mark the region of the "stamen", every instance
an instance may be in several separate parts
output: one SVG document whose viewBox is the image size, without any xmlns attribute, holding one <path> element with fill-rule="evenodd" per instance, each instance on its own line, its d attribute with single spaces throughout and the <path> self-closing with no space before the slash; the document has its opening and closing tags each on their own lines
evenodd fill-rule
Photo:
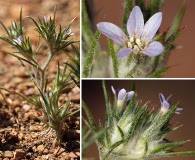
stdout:
<svg viewBox="0 0 195 160">
<path fill-rule="evenodd" d="M 134 39 L 133 35 L 130 39 L 131 44 L 133 41 L 134 43 Z"/>
<path fill-rule="evenodd" d="M 141 41 L 138 37 L 136 40 L 136 44 L 140 47 L 142 46 Z"/>
<path fill-rule="evenodd" d="M 132 46 L 131 42 L 129 42 L 127 43 L 128 47 L 128 48 L 132 48 Z"/>
<path fill-rule="evenodd" d="M 134 50 L 137 52 L 140 50 L 138 46 L 136 45 L 134 45 Z"/>
</svg>

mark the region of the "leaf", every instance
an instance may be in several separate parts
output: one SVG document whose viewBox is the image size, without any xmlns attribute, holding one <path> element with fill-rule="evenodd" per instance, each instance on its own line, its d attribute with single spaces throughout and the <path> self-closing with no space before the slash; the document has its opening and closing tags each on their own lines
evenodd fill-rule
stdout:
<svg viewBox="0 0 195 160">
<path fill-rule="evenodd" d="M 90 47 L 87 57 L 85 64 L 84 62 L 83 73 L 84 77 L 89 77 L 91 73 L 90 74 L 93 65 L 93 61 L 96 50 L 100 36 L 100 32 L 98 29 L 95 34 L 94 38 Z"/>
<path fill-rule="evenodd" d="M 154 156 L 154 158 L 163 157 L 169 157 L 182 156 L 186 156 L 195 155 L 195 151 L 185 151 L 181 152 L 172 152 L 161 154 L 150 155 L 149 158 L 153 158 Z"/>
<path fill-rule="evenodd" d="M 111 43 L 110 39 L 107 39 L 109 48 L 109 52 L 111 56 L 113 65 L 114 73 L 114 75 L 117 79 L 118 77 L 118 70 L 119 72 L 118 65 L 118 60 L 116 56 L 116 52 L 115 51 L 112 43 Z"/>
<path fill-rule="evenodd" d="M 110 126 L 112 122 L 113 118 L 111 106 L 109 99 L 110 99 L 109 96 L 108 92 L 107 91 L 105 81 L 102 81 L 102 85 L 104 93 L 105 100 L 106 104 L 106 117 L 107 125 Z"/>
<path fill-rule="evenodd" d="M 174 19 L 171 27 L 168 32 L 166 36 L 166 40 L 167 39 L 176 32 L 178 31 L 183 18 L 186 10 L 186 6 L 185 2 L 184 2 L 179 9 Z"/>
<path fill-rule="evenodd" d="M 143 137 L 144 137 L 149 140 L 149 139 L 153 139 L 152 138 L 157 132 L 157 131 L 161 129 L 161 127 L 167 123 L 175 113 L 178 104 L 175 105 L 169 109 L 169 111 L 161 116 L 158 120 L 159 121 L 154 121 L 152 125 L 147 129 L 144 131 Z"/>
<path fill-rule="evenodd" d="M 151 5 L 151 15 L 153 15 L 158 12 L 159 12 L 160 8 L 160 0 L 152 0 Z"/>
<path fill-rule="evenodd" d="M 170 68 L 171 67 L 166 67 L 160 70 L 156 71 L 147 77 L 150 78 L 159 78 L 167 72 Z"/>
<path fill-rule="evenodd" d="M 97 126 L 94 118 L 91 112 L 83 100 L 82 102 L 82 106 L 86 114 L 89 121 L 90 126 L 93 132 L 97 131 Z"/>
<path fill-rule="evenodd" d="M 162 151 L 164 152 L 178 147 L 182 146 L 187 142 L 189 141 L 179 141 L 181 142 L 177 142 L 169 143 L 161 144 L 154 148 L 150 153 L 151 154 L 155 154 Z"/>
</svg>

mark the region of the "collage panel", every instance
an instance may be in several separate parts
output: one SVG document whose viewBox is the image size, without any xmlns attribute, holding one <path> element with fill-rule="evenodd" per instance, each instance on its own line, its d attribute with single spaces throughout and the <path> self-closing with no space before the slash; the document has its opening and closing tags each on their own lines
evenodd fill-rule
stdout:
<svg viewBox="0 0 195 160">
<path fill-rule="evenodd" d="M 193 59 L 194 59 L 193 46 L 194 25 L 193 16 L 195 12 L 193 8 L 195 1 L 187 0 L 186 1 L 180 0 L 166 1 L 168 0 L 134 0 L 120 0 L 116 1 L 110 0 L 105 1 L 103 0 L 84 0 L 82 7 L 82 77 L 85 78 L 194 78 L 195 76 L 193 69 L 195 67 Z"/>
<path fill-rule="evenodd" d="M 195 87 L 195 80 L 104 80 L 82 80 L 82 97 L 83 101 L 82 108 L 82 114 L 83 118 L 82 127 L 82 159 L 86 159 L 117 160 L 122 159 L 126 160 L 137 159 L 155 159 L 159 158 L 165 160 L 171 159 L 172 160 L 194 160 L 194 152 L 195 140 L 194 142 L 195 129 L 192 124 L 195 120 L 194 114 L 195 110 L 194 106 L 195 102 L 193 95 Z"/>
<path fill-rule="evenodd" d="M 0 160 L 66 160 L 80 160 L 80 0 L 32 0 L 8 0 L 6 1 L 0 1 Z"/>
</svg>

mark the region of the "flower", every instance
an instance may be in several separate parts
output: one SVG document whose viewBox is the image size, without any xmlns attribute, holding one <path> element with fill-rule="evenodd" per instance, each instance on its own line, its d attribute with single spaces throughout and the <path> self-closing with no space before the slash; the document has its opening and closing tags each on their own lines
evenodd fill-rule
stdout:
<svg viewBox="0 0 195 160">
<path fill-rule="evenodd" d="M 165 113 L 169 110 L 170 106 L 170 102 L 171 104 L 170 100 L 172 95 L 170 95 L 167 99 L 166 101 L 165 98 L 163 94 L 161 93 L 160 92 L 159 96 L 161 104 L 161 110 L 164 114 Z M 175 112 L 176 114 L 180 114 L 180 111 L 184 109 L 181 108 L 177 108 Z"/>
<path fill-rule="evenodd" d="M 50 17 L 49 15 L 47 18 L 44 14 L 42 17 L 45 23 L 49 21 Z"/>
<path fill-rule="evenodd" d="M 126 91 L 124 88 L 122 89 L 118 92 L 118 101 L 122 101 L 125 100 L 126 97 L 126 101 L 130 100 L 134 94 L 134 91 L 126 92 Z M 114 94 L 115 96 L 116 94 L 116 92 L 114 88 L 113 87 L 112 85 L 111 87 L 112 91 Z"/>
<path fill-rule="evenodd" d="M 75 34 L 73 33 L 72 32 L 71 28 L 69 28 L 65 30 L 65 32 L 67 35 L 71 35 L 71 36 Z"/>
<path fill-rule="evenodd" d="M 15 45 L 21 45 L 22 41 L 22 35 L 17 38 L 18 39 L 13 39 L 13 42 L 11 42 Z"/>
<path fill-rule="evenodd" d="M 105 35 L 117 43 L 125 47 L 121 49 L 117 52 L 117 57 L 120 58 L 126 57 L 132 53 L 142 53 L 150 57 L 156 56 L 160 54 L 161 54 L 164 49 L 163 45 L 159 42 L 155 41 L 152 41 L 152 40 L 156 33 L 159 28 L 162 21 L 162 14 L 163 13 L 159 12 L 155 14 L 144 24 L 144 19 L 140 7 L 136 6 L 135 6 L 132 11 L 127 22 L 127 31 L 129 35 L 130 36 L 126 36 L 124 32 L 117 26 L 111 23 L 107 22 L 101 22 L 97 24 L 97 28 L 99 29 L 101 33 Z"/>
</svg>

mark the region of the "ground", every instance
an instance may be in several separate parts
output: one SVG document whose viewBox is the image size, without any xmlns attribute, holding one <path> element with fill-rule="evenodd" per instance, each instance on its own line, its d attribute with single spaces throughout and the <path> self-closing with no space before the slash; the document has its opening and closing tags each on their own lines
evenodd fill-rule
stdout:
<svg viewBox="0 0 195 160">
<path fill-rule="evenodd" d="M 80 158 L 80 118 L 79 113 L 65 121 L 64 125 L 65 131 L 61 147 L 58 146 L 55 140 L 55 133 L 52 131 L 48 133 L 48 127 L 34 117 L 38 116 L 35 106 L 29 104 L 18 96 L 4 91 L 1 92 L 0 99 L 0 160 L 17 159 L 59 159 L 63 160 L 78 159 Z M 32 29 L 35 27 L 31 21 L 24 17 L 29 16 L 36 17 L 44 15 L 48 16 L 52 15 L 54 7 L 57 6 L 56 18 L 56 22 L 61 24 L 65 28 L 71 20 L 76 17 L 76 18 L 72 26 L 72 32 L 74 32 L 74 40 L 79 39 L 79 21 L 80 16 L 79 7 L 79 0 L 58 0 L 54 1 L 50 0 L 35 0 L 32 2 L 29 0 L 18 0 L 17 2 L 13 0 L 0 2 L 1 9 L 0 10 L 0 19 L 6 26 L 10 25 L 11 20 L 18 20 L 20 9 L 22 6 L 23 12 L 24 26 L 27 34 L 35 47 L 38 41 L 38 34 Z M 36 88 L 35 88 L 28 75 L 20 64 L 17 59 L 6 54 L 2 51 L 14 51 L 11 47 L 2 41 L 0 41 L 0 86 L 19 92 L 29 97 L 38 93 Z M 72 111 L 80 108 L 80 90 L 78 87 L 72 86 L 73 88 L 70 92 L 62 96 L 59 103 L 61 104 L 67 101 L 71 101 L 70 111 Z M 66 60 L 66 55 L 62 53 L 62 54 L 56 56 L 49 66 L 48 75 L 51 80 L 50 83 L 52 85 L 56 72 L 57 61 L 60 61 L 62 65 Z M 64 51 L 70 54 L 73 54 L 71 47 L 69 47 Z M 45 49 L 40 56 L 40 60 L 45 58 Z M 0 35 L 7 35 L 3 31 L 3 27 L 0 27 Z"/>
</svg>

